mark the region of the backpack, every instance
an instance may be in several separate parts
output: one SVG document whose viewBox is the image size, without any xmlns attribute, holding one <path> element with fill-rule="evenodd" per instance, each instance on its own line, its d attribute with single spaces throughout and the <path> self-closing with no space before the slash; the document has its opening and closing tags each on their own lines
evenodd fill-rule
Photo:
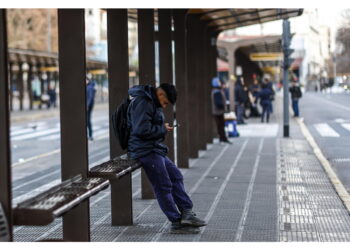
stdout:
<svg viewBox="0 0 350 250">
<path fill-rule="evenodd" d="M 117 107 L 113 113 L 111 117 L 111 120 L 113 128 L 114 133 L 120 145 L 123 150 L 127 149 L 129 136 L 130 136 L 130 129 L 127 124 L 127 115 L 129 106 L 131 102 L 130 98 L 125 98 Z"/>
<path fill-rule="evenodd" d="M 302 97 L 302 93 L 299 87 L 297 87 L 295 92 L 295 96 L 298 98 L 301 98 Z"/>
</svg>

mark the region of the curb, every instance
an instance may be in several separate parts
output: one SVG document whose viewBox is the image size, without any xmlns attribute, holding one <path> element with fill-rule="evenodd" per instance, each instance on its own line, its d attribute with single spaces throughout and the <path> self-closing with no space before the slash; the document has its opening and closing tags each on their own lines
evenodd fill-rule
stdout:
<svg viewBox="0 0 350 250">
<path fill-rule="evenodd" d="M 299 125 L 304 136 L 307 140 L 312 148 L 316 156 L 321 163 L 332 184 L 334 187 L 340 198 L 343 202 L 349 213 L 350 213 L 350 196 L 349 194 L 341 182 L 332 168 L 331 165 L 324 155 L 306 126 L 303 121 L 302 119 L 298 118 L 296 120 Z"/>
</svg>

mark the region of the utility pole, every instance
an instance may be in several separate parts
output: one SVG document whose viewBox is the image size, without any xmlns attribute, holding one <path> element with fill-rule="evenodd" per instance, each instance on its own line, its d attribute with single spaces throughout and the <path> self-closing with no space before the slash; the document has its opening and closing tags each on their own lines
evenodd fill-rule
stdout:
<svg viewBox="0 0 350 250">
<path fill-rule="evenodd" d="M 291 40 L 292 36 L 290 30 L 290 23 L 288 19 L 284 19 L 283 22 L 283 30 L 282 41 L 284 58 L 283 67 L 283 123 L 284 121 L 283 133 L 284 137 L 289 137 L 289 73 L 288 71 L 291 64 L 291 61 L 290 56 L 293 52 L 294 50 L 290 48 Z"/>
</svg>

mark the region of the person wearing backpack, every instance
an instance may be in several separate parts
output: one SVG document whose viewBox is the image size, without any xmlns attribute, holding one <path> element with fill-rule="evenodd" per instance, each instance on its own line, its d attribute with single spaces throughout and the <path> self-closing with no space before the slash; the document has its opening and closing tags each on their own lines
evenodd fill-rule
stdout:
<svg viewBox="0 0 350 250">
<path fill-rule="evenodd" d="M 150 85 L 138 85 L 131 88 L 128 92 L 131 100 L 127 110 L 127 124 L 129 131 L 129 137 L 127 146 L 127 150 L 130 157 L 134 159 L 138 159 L 142 164 L 146 174 L 151 183 L 160 207 L 171 223 L 170 233 L 192 234 L 199 233 L 199 227 L 207 225 L 204 221 L 199 219 L 192 210 L 193 204 L 184 187 L 183 176 L 177 167 L 167 156 L 168 148 L 163 142 L 167 134 L 172 132 L 173 128 L 169 123 L 165 123 L 164 118 L 163 110 L 169 104 L 175 105 L 177 96 L 177 92 L 174 86 L 170 84 L 164 83 L 156 88 Z"/>
<path fill-rule="evenodd" d="M 292 86 L 289 88 L 290 94 L 291 92 L 292 106 L 294 114 L 294 117 L 299 117 L 299 103 L 298 105 L 299 100 L 302 96 L 302 93 L 300 88 L 295 80 L 292 80 Z"/>
</svg>

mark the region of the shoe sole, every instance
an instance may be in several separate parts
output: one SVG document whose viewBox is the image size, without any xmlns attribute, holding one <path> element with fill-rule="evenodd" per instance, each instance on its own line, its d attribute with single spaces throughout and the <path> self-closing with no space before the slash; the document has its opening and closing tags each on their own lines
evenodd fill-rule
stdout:
<svg viewBox="0 0 350 250">
<path fill-rule="evenodd" d="M 192 224 L 194 223 L 188 220 L 181 220 L 181 224 L 187 226 L 198 227 L 202 227 L 207 225 L 206 223 L 202 224 Z"/>
<path fill-rule="evenodd" d="M 198 230 L 189 231 L 184 229 L 178 229 L 170 231 L 171 234 L 197 234 L 201 231 L 199 229 L 195 228 L 196 229 Z"/>
</svg>

